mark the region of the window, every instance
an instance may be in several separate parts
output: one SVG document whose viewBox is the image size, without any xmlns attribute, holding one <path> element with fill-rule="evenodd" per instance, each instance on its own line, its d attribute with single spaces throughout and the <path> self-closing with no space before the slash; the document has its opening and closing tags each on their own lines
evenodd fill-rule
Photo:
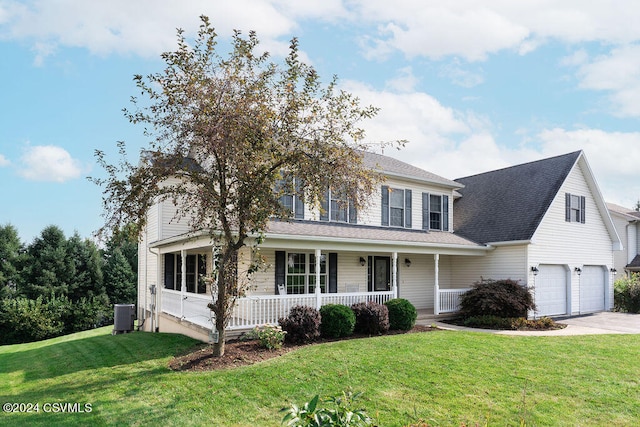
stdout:
<svg viewBox="0 0 640 427">
<path fill-rule="evenodd" d="M 289 253 L 287 257 L 286 280 L 287 294 L 306 294 L 315 292 L 316 278 L 316 261 L 315 254 L 297 253 Z M 321 255 L 320 260 L 320 286 L 322 294 L 326 292 L 327 274 L 327 264 L 326 255 Z"/>
<path fill-rule="evenodd" d="M 282 206 L 287 212 L 291 212 L 296 219 L 304 219 L 304 204 L 302 198 L 302 180 L 283 173 L 284 178 L 277 180 L 275 190 L 276 194 L 280 194 L 279 201 Z"/>
<path fill-rule="evenodd" d="M 565 194 L 566 212 L 566 222 L 572 222 L 585 223 L 586 218 L 585 211 L 586 199 L 584 196 L 580 196 L 568 193 Z"/>
<path fill-rule="evenodd" d="M 387 186 L 382 186 L 382 225 L 385 226 L 400 227 L 411 228 L 411 197 L 412 191 L 407 189 L 391 188 Z"/>
<path fill-rule="evenodd" d="M 446 195 L 436 195 L 428 193 L 422 193 L 423 224 L 422 227 L 425 230 L 436 230 L 449 231 L 449 197 Z"/>
<path fill-rule="evenodd" d="M 194 255 L 186 255 L 186 292 L 195 293 L 206 293 L 206 285 L 202 279 L 206 272 L 206 255 L 202 254 Z M 166 289 L 181 290 L 182 278 L 182 257 L 178 254 L 165 254 L 164 259 L 164 286 Z"/>
<path fill-rule="evenodd" d="M 325 193 L 324 199 L 321 202 L 321 207 L 320 220 L 323 221 L 342 222 L 354 224 L 357 223 L 357 212 L 351 201 L 345 192 L 331 189 L 328 189 Z"/>
</svg>

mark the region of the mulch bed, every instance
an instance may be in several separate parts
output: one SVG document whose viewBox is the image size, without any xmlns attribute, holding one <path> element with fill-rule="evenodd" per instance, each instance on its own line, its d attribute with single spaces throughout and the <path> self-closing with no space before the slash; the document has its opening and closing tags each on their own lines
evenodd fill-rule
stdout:
<svg viewBox="0 0 640 427">
<path fill-rule="evenodd" d="M 232 368 L 249 365 L 280 356 L 300 347 L 302 345 L 285 344 L 281 349 L 271 350 L 261 347 L 257 340 L 245 341 L 236 340 L 227 342 L 225 346 L 225 354 L 221 357 L 214 357 L 212 354 L 212 346 L 204 344 L 200 345 L 195 349 L 186 354 L 173 358 L 169 363 L 169 368 L 176 371 L 207 371 Z M 428 326 L 417 325 L 409 331 L 389 331 L 387 335 L 401 334 L 406 333 L 415 333 L 436 331 L 439 329 Z M 354 335 L 343 339 L 349 339 L 368 338 L 368 336 L 360 335 Z M 322 339 L 316 343 L 336 341 L 338 340 Z"/>
</svg>

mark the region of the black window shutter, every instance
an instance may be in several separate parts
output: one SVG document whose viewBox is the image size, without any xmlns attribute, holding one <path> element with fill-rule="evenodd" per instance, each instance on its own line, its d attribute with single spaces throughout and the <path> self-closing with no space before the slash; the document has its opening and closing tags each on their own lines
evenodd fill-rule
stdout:
<svg viewBox="0 0 640 427">
<path fill-rule="evenodd" d="M 449 198 L 447 195 L 443 195 L 442 198 L 442 216 L 443 214 L 442 223 L 442 230 L 445 231 L 449 231 Z"/>
<path fill-rule="evenodd" d="M 372 256 L 368 256 L 367 268 L 368 284 L 368 291 L 371 292 L 373 291 L 373 258 Z"/>
<path fill-rule="evenodd" d="M 580 216 L 581 223 L 584 224 L 586 221 L 586 214 L 585 210 L 586 206 L 586 198 L 585 196 L 581 196 L 580 201 L 581 205 Z"/>
<path fill-rule="evenodd" d="M 382 186 L 382 199 L 381 204 L 382 208 L 381 217 L 382 218 L 381 225 L 384 226 L 389 226 L 389 186 Z"/>
<path fill-rule="evenodd" d="M 164 287 L 167 289 L 175 289 L 175 254 L 164 254 Z"/>
<path fill-rule="evenodd" d="M 304 219 L 304 205 L 302 197 L 303 192 L 302 187 L 303 189 L 302 183 L 300 179 L 296 178 L 295 181 L 295 186 L 294 209 L 294 215 L 295 219 Z"/>
<path fill-rule="evenodd" d="M 422 193 L 422 229 L 425 230 L 429 230 L 430 221 L 429 208 L 429 193 Z"/>
<path fill-rule="evenodd" d="M 412 190 L 407 189 L 406 191 L 405 189 L 405 228 L 412 228 Z"/>
<path fill-rule="evenodd" d="M 320 220 L 323 221 L 329 221 L 329 212 L 330 198 L 329 189 L 327 188 L 326 192 L 325 190 L 324 198 L 321 202 L 321 207 Z"/>
<path fill-rule="evenodd" d="M 337 293 L 338 289 L 337 283 L 338 265 L 338 253 L 329 253 L 329 271 L 328 269 L 329 275 L 329 288 L 328 293 Z"/>
<path fill-rule="evenodd" d="M 357 224 L 357 210 L 351 200 L 349 200 L 348 205 L 349 223 L 353 224 Z"/>
<path fill-rule="evenodd" d="M 286 282 L 286 255 L 285 251 L 276 251 L 275 254 L 275 294 L 278 295 L 278 285 L 286 285 L 285 280 Z"/>
<path fill-rule="evenodd" d="M 565 220 L 568 222 L 571 222 L 571 194 L 569 193 L 565 193 L 566 211 L 566 216 Z"/>
</svg>

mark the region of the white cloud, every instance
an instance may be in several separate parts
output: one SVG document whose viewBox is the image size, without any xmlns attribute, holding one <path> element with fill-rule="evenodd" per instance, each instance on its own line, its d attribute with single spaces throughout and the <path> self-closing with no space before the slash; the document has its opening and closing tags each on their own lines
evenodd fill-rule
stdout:
<svg viewBox="0 0 640 427">
<path fill-rule="evenodd" d="M 11 163 L 4 155 L 0 154 L 0 167 L 5 167 L 10 165 Z"/>
<path fill-rule="evenodd" d="M 233 2 L 214 2 L 206 0 L 176 1 L 164 1 L 160 3 L 153 0 L 111 0 L 107 2 L 88 2 L 84 0 L 33 0 L 25 3 L 9 0 L 0 5 L 0 16 L 4 16 L 4 23 L 0 28 L 0 38 L 32 41 L 39 61 L 59 45 L 85 48 L 95 54 L 106 55 L 114 53 L 125 54 L 132 53 L 143 56 L 153 56 L 175 47 L 176 28 L 183 28 L 192 36 L 200 23 L 198 17 L 202 14 L 208 15 L 217 32 L 223 36 L 229 36 L 234 28 L 244 31 L 256 30 L 263 41 L 273 43 L 278 37 L 290 33 L 296 25 L 295 21 L 285 15 L 280 9 L 286 9 L 281 2 L 273 2 L 246 0 L 237 0 Z M 306 8 L 308 14 L 317 13 L 312 9 Z"/>
<path fill-rule="evenodd" d="M 640 18 L 640 5 L 626 0 L 616 0 L 605 2 L 585 2 L 581 0 L 567 0 L 560 2 L 550 0 L 532 1 L 506 1 L 460 0 L 453 2 L 443 2 L 416 0 L 400 0 L 392 2 L 384 0 L 360 0 L 354 3 L 354 12 L 363 21 L 377 24 L 377 32 L 366 37 L 368 47 L 367 54 L 370 58 L 383 57 L 396 50 L 402 52 L 408 57 L 421 56 L 437 59 L 447 56 L 458 56 L 470 61 L 484 60 L 488 55 L 507 49 L 526 54 L 549 40 L 556 40 L 570 44 L 595 41 L 613 45 L 632 42 L 640 39 L 640 27 L 636 24 Z"/>
<path fill-rule="evenodd" d="M 618 115 L 640 117 L 640 106 L 637 101 L 640 96 L 640 46 L 632 45 L 616 48 L 606 55 L 599 56 L 590 60 L 583 60 L 578 69 L 578 76 L 580 80 L 580 87 L 586 89 L 604 91 L 608 94 L 614 113 Z"/>
<path fill-rule="evenodd" d="M 29 146 L 21 158 L 22 166 L 19 171 L 20 175 L 29 180 L 40 181 L 63 182 L 80 177 L 82 173 L 82 168 L 79 162 L 71 157 L 71 155 L 63 148 L 51 145 L 45 146 Z"/>
</svg>

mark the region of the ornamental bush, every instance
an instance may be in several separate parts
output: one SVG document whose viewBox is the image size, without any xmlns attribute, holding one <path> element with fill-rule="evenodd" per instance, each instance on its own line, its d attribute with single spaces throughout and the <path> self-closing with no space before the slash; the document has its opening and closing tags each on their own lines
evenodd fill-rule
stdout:
<svg viewBox="0 0 640 427">
<path fill-rule="evenodd" d="M 372 335 L 377 335 L 385 333 L 389 330 L 389 312 L 387 306 L 371 301 L 364 303 L 357 303 L 352 305 L 351 308 L 354 312 L 356 318 L 355 331 L 361 333 Z"/>
<path fill-rule="evenodd" d="M 614 310 L 616 311 L 634 313 L 640 313 L 640 274 L 634 274 L 629 277 L 624 277 L 615 281 L 614 286 Z"/>
<path fill-rule="evenodd" d="M 323 305 L 320 309 L 321 321 L 321 334 L 323 337 L 334 338 L 344 337 L 353 334 L 356 320 L 355 315 L 352 309 L 344 305 L 334 304 Z"/>
<path fill-rule="evenodd" d="M 415 307 L 412 303 L 405 299 L 399 298 L 388 300 L 385 304 L 388 310 L 390 329 L 393 330 L 409 330 L 414 327 L 417 317 L 417 311 Z"/>
<path fill-rule="evenodd" d="M 534 310 L 535 306 L 532 295 L 527 287 L 523 286 L 518 282 L 510 279 L 503 280 L 489 280 L 477 282 L 471 287 L 473 288 L 460 296 L 460 313 L 463 317 L 480 316 L 486 315 L 506 318 L 527 317 L 528 310 Z"/>
<path fill-rule="evenodd" d="M 257 326 L 253 329 L 252 333 L 248 335 L 255 337 L 255 339 L 259 340 L 261 346 L 269 350 L 279 349 L 282 348 L 283 343 L 285 339 L 286 332 L 282 330 L 281 326 L 266 324 L 261 327 Z"/>
<path fill-rule="evenodd" d="M 286 333 L 285 341 L 292 343 L 308 343 L 317 340 L 320 336 L 320 327 L 321 319 L 319 311 L 313 307 L 299 305 L 291 308 L 289 315 L 283 318 L 280 318 L 278 322 L 282 328 Z"/>
</svg>

